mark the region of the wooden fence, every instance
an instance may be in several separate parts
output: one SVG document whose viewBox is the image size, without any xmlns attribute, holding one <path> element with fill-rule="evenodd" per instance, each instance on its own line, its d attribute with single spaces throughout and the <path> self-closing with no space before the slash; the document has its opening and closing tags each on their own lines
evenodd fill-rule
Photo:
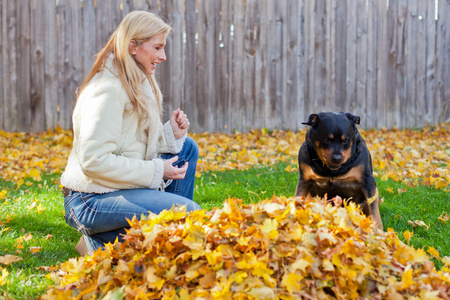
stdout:
<svg viewBox="0 0 450 300">
<path fill-rule="evenodd" d="M 173 25 L 174 31 L 167 41 L 167 60 L 158 69 L 157 76 L 164 94 L 166 113 L 179 106 L 188 113 L 192 132 L 220 132 L 245 131 L 251 128 L 299 129 L 310 113 L 324 111 L 349 111 L 361 116 L 362 127 L 414 127 L 450 121 L 450 0 L 146 0 L 0 0 L 0 51 L 1 55 L 0 88 L 0 129 L 7 131 L 39 131 L 58 126 L 71 129 L 71 114 L 75 100 L 75 91 L 91 68 L 95 53 L 100 50 L 125 14 L 133 10 L 148 10 L 161 15 Z"/>
</svg>

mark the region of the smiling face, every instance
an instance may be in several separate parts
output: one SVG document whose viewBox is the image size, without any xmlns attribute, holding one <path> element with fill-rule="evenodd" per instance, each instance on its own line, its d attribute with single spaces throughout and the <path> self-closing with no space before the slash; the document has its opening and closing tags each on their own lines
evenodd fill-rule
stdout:
<svg viewBox="0 0 450 300">
<path fill-rule="evenodd" d="M 134 39 L 130 43 L 130 53 L 133 57 L 141 70 L 147 75 L 149 76 L 154 73 L 157 65 L 166 60 L 165 50 L 164 49 L 166 42 L 166 38 L 164 34 L 157 34 L 149 39 L 143 43 L 138 45 Z"/>
</svg>

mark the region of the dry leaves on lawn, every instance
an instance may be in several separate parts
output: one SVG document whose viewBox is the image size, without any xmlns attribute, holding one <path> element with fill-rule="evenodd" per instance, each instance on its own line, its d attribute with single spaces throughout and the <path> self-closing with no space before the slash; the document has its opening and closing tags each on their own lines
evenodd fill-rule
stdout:
<svg viewBox="0 0 450 300">
<path fill-rule="evenodd" d="M 275 198 L 255 204 L 243 205 L 235 199 L 229 199 L 221 209 L 217 208 L 211 211 L 201 210 L 189 213 L 180 208 L 169 210 L 140 221 L 134 219 L 130 221 L 131 228 L 128 232 L 123 243 L 107 244 L 105 250 L 97 250 L 92 256 L 70 260 L 61 265 L 64 276 L 48 275 L 59 283 L 50 289 L 42 299 L 85 299 L 95 297 L 121 296 L 130 299 L 252 299 L 325 299 L 329 298 L 348 299 L 366 298 L 381 299 L 394 295 L 398 298 L 416 296 L 422 299 L 448 299 L 450 295 L 450 258 L 441 259 L 444 265 L 439 272 L 423 248 L 416 250 L 401 242 L 393 230 L 379 231 L 370 219 L 362 215 L 354 204 L 349 204 L 344 207 L 333 206 L 323 199 L 306 201 L 302 198 Z M 427 252 L 439 259 L 439 252 L 430 248 Z"/>
</svg>

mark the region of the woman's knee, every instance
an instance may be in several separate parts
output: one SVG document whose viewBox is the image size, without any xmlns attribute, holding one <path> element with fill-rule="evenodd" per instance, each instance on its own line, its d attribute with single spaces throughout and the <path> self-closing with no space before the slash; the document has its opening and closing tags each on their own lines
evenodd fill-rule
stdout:
<svg viewBox="0 0 450 300">
<path fill-rule="evenodd" d="M 185 150 L 190 154 L 188 155 L 196 159 L 198 158 L 198 153 L 199 151 L 198 146 L 195 140 L 188 136 L 185 141 L 183 147 L 184 149 L 182 150 Z"/>
<path fill-rule="evenodd" d="M 194 201 L 191 200 L 190 203 L 187 204 L 187 211 L 191 211 L 200 210 L 202 209 L 201 206 Z"/>
</svg>

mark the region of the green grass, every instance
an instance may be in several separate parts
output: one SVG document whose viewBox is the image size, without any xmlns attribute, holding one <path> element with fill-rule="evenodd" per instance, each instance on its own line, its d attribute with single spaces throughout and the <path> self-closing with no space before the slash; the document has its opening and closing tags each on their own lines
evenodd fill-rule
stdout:
<svg viewBox="0 0 450 300">
<path fill-rule="evenodd" d="M 46 288 L 52 282 L 45 277 L 47 272 L 38 268 L 42 266 L 54 266 L 78 255 L 74 247 L 81 235 L 64 223 L 63 199 L 55 180 L 57 176 L 44 176 L 43 180 L 28 187 L 24 184 L 20 189 L 9 191 L 5 199 L 0 200 L 0 223 L 12 218 L 9 222 L 0 226 L 0 257 L 7 254 L 18 255 L 24 259 L 5 267 L 9 273 L 6 284 L 0 287 L 0 298 L 13 299 L 35 299 L 45 292 Z M 409 244 L 417 248 L 433 246 L 443 256 L 450 256 L 450 221 L 445 224 L 438 219 L 444 211 L 450 214 L 450 194 L 442 190 L 437 190 L 424 187 L 406 187 L 403 183 L 377 180 L 380 195 L 384 200 L 380 207 L 381 214 L 385 229 L 392 228 L 399 233 L 400 238 L 404 240 L 402 233 L 407 230 L 415 232 Z M 232 197 L 243 199 L 244 203 L 258 202 L 260 200 L 270 198 L 275 195 L 290 197 L 294 195 L 298 174 L 285 171 L 286 164 L 279 164 L 272 167 L 260 167 L 244 171 L 208 172 L 196 179 L 195 200 L 205 209 L 211 209 L 215 207 L 221 207 L 227 198 Z M 19 238 L 27 235 L 31 233 L 32 239 L 23 242 L 23 249 L 17 249 L 17 242 Z M 414 228 L 408 221 L 423 221 L 430 228 L 418 227 Z M 12 189 L 12 183 L 0 180 L 0 188 Z M 42 247 L 41 252 L 34 254 L 30 252 L 29 247 Z M 37 212 L 40 203 L 45 209 L 41 213 Z"/>
</svg>

